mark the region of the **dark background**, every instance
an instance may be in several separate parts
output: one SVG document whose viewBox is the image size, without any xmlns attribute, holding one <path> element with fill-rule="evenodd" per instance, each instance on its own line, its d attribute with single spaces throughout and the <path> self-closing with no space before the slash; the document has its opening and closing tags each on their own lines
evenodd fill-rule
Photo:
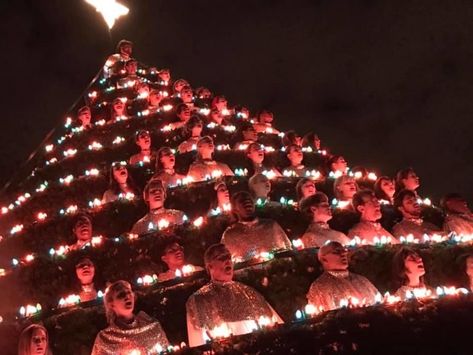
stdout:
<svg viewBox="0 0 473 355">
<path fill-rule="evenodd" d="M 119 20 L 110 35 L 100 14 L 82 0 L 14 0 L 0 4 L 2 56 L 0 152 L 0 182 L 5 183 L 54 126 L 62 124 L 69 107 L 91 80 L 121 37 L 135 42 L 134 56 L 142 62 L 171 69 L 174 78 L 185 77 L 195 87 L 205 84 L 215 93 L 224 93 L 231 104 L 245 104 L 253 111 L 266 107 L 274 111 L 277 126 L 285 130 L 293 128 L 302 133 L 315 129 L 331 152 L 344 154 L 351 166 L 364 165 L 390 175 L 404 166 L 413 166 L 421 177 L 421 195 L 438 199 L 444 192 L 459 191 L 473 201 L 472 126 L 473 2 L 436 0 L 410 1 L 263 0 L 229 1 L 205 0 L 119 0 L 130 8 L 130 15 Z"/>
</svg>

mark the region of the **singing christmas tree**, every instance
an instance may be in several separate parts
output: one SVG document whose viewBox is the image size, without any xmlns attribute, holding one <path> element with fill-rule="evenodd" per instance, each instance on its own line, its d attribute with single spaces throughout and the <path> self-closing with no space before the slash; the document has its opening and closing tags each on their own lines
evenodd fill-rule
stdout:
<svg viewBox="0 0 473 355">
<path fill-rule="evenodd" d="M 368 352 L 372 353 L 409 352 L 414 348 L 427 353 L 441 349 L 462 352 L 473 318 L 468 268 L 473 260 L 467 212 L 464 225 L 456 224 L 428 199 L 418 196 L 419 181 L 412 168 L 399 171 L 396 195 L 393 179 L 363 167 L 349 167 L 343 156 L 328 149 L 315 132 L 302 135 L 277 129 L 277 116 L 267 108 L 249 108 L 209 89 L 172 76 L 172 70 L 145 65 L 133 57 L 133 43 L 123 39 L 64 119 L 31 158 L 27 177 L 13 181 L 3 199 L 0 220 L 0 265 L 2 353 L 15 354 L 20 332 L 31 323 L 41 323 L 48 334 L 48 347 L 56 354 L 142 354 L 168 352 L 297 353 Z"/>
</svg>

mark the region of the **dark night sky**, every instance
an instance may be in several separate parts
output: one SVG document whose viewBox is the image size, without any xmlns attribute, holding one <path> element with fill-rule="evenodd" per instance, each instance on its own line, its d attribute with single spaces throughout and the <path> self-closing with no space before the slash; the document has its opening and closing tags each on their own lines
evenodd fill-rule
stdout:
<svg viewBox="0 0 473 355">
<path fill-rule="evenodd" d="M 390 175 L 403 166 L 413 166 L 422 178 L 421 194 L 437 198 L 447 191 L 460 191 L 473 201 L 473 144 L 471 139 L 473 110 L 473 2 L 436 0 L 408 1 L 264 0 L 228 1 L 206 0 L 151 0 L 121 1 L 131 7 L 130 15 L 119 21 L 110 36 L 100 15 L 82 0 L 17 0 L 1 2 L 3 88 L 2 93 L 2 128 L 0 132 L 0 181 L 5 182 L 36 147 L 51 128 L 63 121 L 65 113 L 98 70 L 119 39 L 128 38 L 135 43 L 134 55 L 142 62 L 172 69 L 173 78 L 184 77 L 196 87 L 204 84 L 216 93 L 224 93 L 231 103 L 245 104 L 253 111 L 266 106 L 275 112 L 276 125 L 284 129 L 294 128 L 301 132 L 315 130 L 332 152 L 344 154 L 352 166 L 365 165 Z"/>
</svg>

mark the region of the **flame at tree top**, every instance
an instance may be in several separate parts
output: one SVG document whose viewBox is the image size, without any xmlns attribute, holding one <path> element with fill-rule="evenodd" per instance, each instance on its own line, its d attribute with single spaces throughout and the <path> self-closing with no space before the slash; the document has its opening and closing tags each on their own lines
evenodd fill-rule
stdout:
<svg viewBox="0 0 473 355">
<path fill-rule="evenodd" d="M 101 13 L 110 30 L 112 29 L 116 21 L 121 17 L 128 14 L 129 10 L 127 7 L 121 4 L 114 0 L 84 0 L 88 3 L 96 8 L 97 12 Z"/>
</svg>

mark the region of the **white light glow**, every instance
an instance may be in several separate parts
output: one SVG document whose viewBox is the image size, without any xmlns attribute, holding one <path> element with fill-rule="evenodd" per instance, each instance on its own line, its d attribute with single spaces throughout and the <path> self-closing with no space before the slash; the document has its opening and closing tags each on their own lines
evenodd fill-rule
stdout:
<svg viewBox="0 0 473 355">
<path fill-rule="evenodd" d="M 121 18 L 120 17 L 128 14 L 129 10 L 127 7 L 121 4 L 114 0 L 85 0 L 86 2 L 95 7 L 97 12 L 101 13 L 110 30 L 112 29 L 117 19 Z"/>
</svg>

